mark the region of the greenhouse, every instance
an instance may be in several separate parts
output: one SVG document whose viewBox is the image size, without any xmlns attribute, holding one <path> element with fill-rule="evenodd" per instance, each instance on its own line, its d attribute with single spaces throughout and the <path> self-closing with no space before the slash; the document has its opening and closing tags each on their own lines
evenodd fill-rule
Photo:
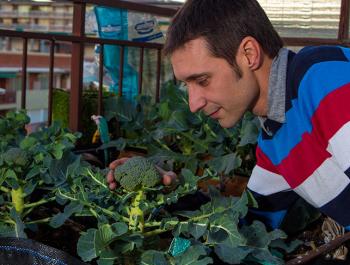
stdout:
<svg viewBox="0 0 350 265">
<path fill-rule="evenodd" d="M 181 0 L 7 0 L 0 3 L 0 264 L 13 265 L 85 265 L 201 265 L 212 264 L 281 265 L 306 264 L 317 265 L 350 264 L 350 213 L 347 208 L 350 202 L 350 45 L 350 0 Z"/>
</svg>

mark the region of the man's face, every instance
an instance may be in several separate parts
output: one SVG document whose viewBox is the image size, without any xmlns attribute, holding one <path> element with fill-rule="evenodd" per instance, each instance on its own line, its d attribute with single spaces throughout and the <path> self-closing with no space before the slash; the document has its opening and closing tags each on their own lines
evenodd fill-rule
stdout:
<svg viewBox="0 0 350 265">
<path fill-rule="evenodd" d="M 259 96 L 259 91 L 256 79 L 253 74 L 245 64 L 243 60 L 237 60 L 237 63 L 240 68 L 242 73 L 241 79 L 226 60 L 212 56 L 207 47 L 204 39 L 199 38 L 186 43 L 184 47 L 177 50 L 171 55 L 171 61 L 176 78 L 186 84 L 188 90 L 189 100 L 189 107 L 192 112 L 203 111 L 205 114 L 218 121 L 222 127 L 227 128 L 234 126 L 244 114 L 248 110 L 253 108 Z"/>
</svg>

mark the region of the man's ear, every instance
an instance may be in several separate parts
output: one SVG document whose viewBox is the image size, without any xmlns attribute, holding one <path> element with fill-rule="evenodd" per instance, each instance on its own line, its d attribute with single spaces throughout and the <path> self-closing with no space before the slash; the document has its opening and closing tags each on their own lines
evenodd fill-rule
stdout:
<svg viewBox="0 0 350 265">
<path fill-rule="evenodd" d="M 262 56 L 263 56 L 260 44 L 259 44 L 255 38 L 248 36 L 241 41 L 238 51 L 240 55 L 243 64 L 246 64 L 247 67 L 253 71 L 259 69 L 262 64 L 263 59 Z"/>
</svg>

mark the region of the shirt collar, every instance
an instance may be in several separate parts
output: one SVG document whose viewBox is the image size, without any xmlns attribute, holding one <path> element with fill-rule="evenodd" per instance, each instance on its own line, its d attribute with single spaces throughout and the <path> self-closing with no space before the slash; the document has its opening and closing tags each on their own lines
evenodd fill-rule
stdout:
<svg viewBox="0 0 350 265">
<path fill-rule="evenodd" d="M 262 127 L 267 134 L 271 134 L 266 129 L 264 125 L 265 121 L 268 119 L 275 121 L 275 122 L 284 123 L 285 119 L 285 104 L 286 82 L 287 70 L 288 60 L 288 56 L 289 50 L 285 48 L 281 48 L 277 56 L 273 59 L 272 63 L 269 77 L 268 98 L 268 108 L 267 117 L 259 117 L 260 122 Z"/>
</svg>

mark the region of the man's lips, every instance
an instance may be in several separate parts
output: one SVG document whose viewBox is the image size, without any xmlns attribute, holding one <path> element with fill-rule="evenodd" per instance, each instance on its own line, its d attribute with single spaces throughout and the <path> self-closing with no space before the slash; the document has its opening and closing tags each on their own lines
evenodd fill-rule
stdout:
<svg viewBox="0 0 350 265">
<path fill-rule="evenodd" d="M 214 111 L 207 116 L 209 116 L 214 119 L 217 119 L 218 118 L 219 110 L 222 108 L 218 108 L 218 109 Z"/>
</svg>

